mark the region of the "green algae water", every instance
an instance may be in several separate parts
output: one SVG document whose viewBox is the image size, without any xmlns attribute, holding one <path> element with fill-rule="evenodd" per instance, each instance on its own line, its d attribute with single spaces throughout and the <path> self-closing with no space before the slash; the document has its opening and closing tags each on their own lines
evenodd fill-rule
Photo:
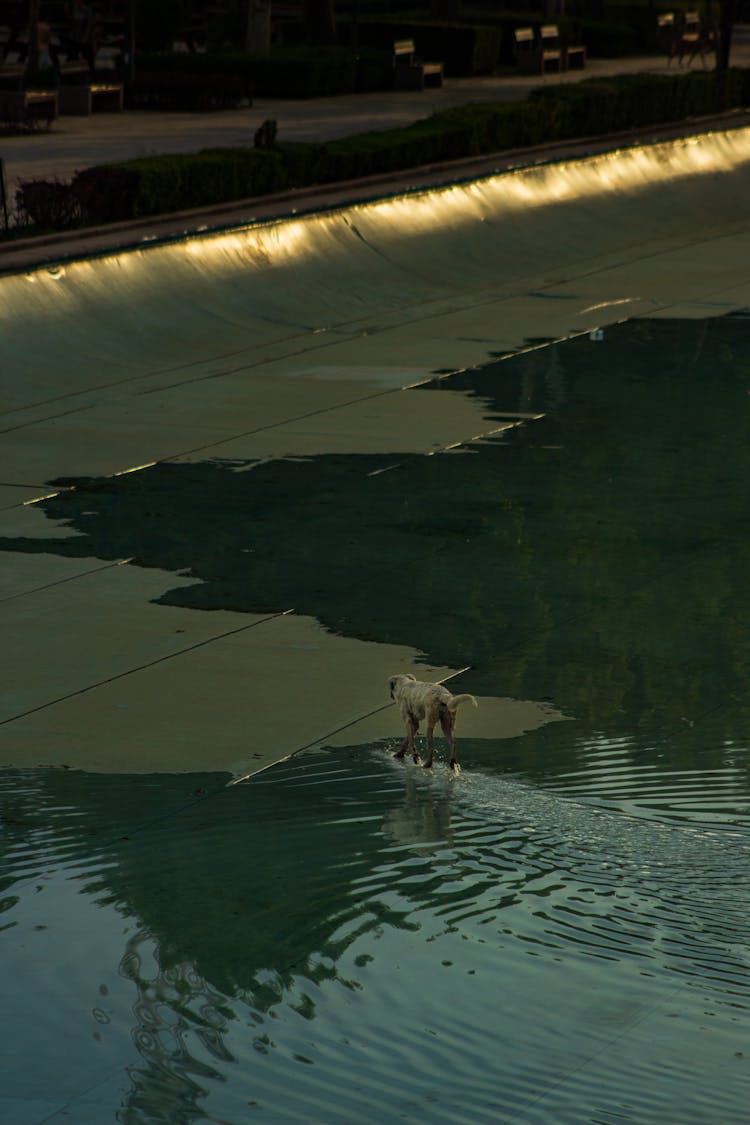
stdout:
<svg viewBox="0 0 750 1125">
<path fill-rule="evenodd" d="M 0 946 L 5 970 L 1 1121 L 150 1123 L 459 1123 L 740 1125 L 747 1121 L 750 845 L 748 722 L 750 320 L 638 321 L 531 351 L 424 386 L 424 396 L 457 389 L 482 400 L 490 414 L 530 417 L 497 437 L 436 456 L 327 455 L 300 460 L 159 464 L 129 476 L 61 482 L 78 486 L 44 501 L 49 537 L 0 539 L 0 549 L 110 559 L 191 575 L 194 585 L 164 589 L 159 601 L 195 609 L 276 612 L 293 606 L 339 634 L 418 647 L 430 661 L 469 667 L 454 690 L 550 701 L 568 720 L 508 740 L 459 738 L 462 777 L 393 762 L 388 740 L 309 752 L 234 787 L 226 774 L 107 776 L 46 769 L 3 770 Z"/>
</svg>

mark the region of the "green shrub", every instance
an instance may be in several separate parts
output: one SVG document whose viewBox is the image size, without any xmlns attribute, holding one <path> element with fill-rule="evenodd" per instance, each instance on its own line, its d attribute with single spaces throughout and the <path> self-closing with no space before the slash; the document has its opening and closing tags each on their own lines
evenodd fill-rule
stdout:
<svg viewBox="0 0 750 1125">
<path fill-rule="evenodd" d="M 269 148 L 208 149 L 196 154 L 145 158 L 79 172 L 71 186 L 85 222 L 171 212 L 270 193 L 284 188 L 353 179 L 568 138 L 591 136 L 718 112 L 750 102 L 750 70 L 735 69 L 719 76 L 707 70 L 667 75 L 641 74 L 540 87 L 524 100 L 455 107 L 402 128 L 349 137 L 324 144 L 278 143 L 269 135 Z M 59 212 L 61 224 L 76 221 L 74 212 L 68 212 L 69 197 L 59 186 L 44 183 L 40 188 L 33 185 L 20 205 L 32 223 L 49 222 Z"/>
<path fill-rule="evenodd" d="M 393 87 L 393 52 L 365 47 L 356 51 L 356 91 L 361 92 L 375 91 L 387 89 Z"/>
<path fill-rule="evenodd" d="M 325 148 L 323 144 L 303 142 L 281 142 L 276 144 L 276 150 L 280 156 L 285 170 L 285 176 L 288 184 L 294 187 L 303 187 L 322 182 L 326 179 L 324 171 Z"/>
<path fill-rule="evenodd" d="M 322 166 L 325 179 L 329 181 L 353 179 L 431 163 L 448 158 L 454 154 L 461 155 L 464 147 L 461 141 L 462 128 L 447 127 L 433 117 L 405 128 L 371 133 L 327 143 L 324 147 Z"/>
<path fill-rule="evenodd" d="M 207 150 L 194 154 L 147 157 L 109 166 L 113 170 L 134 175 L 131 188 L 133 216 L 167 213 L 274 192 L 286 186 L 286 174 L 281 154 L 271 149 L 234 148 Z"/>
<path fill-rule="evenodd" d="M 300 46 L 279 48 L 266 57 L 251 56 L 251 68 L 256 94 L 265 97 L 302 99 L 320 97 L 352 92 L 356 88 L 357 72 L 357 60 L 352 51 L 343 47 L 313 47 Z"/>
<path fill-rule="evenodd" d="M 71 188 L 71 184 L 57 180 L 40 180 L 21 181 L 16 191 L 15 200 L 17 214 L 22 224 L 32 226 L 42 230 L 62 230 L 76 225 L 80 219 L 80 209 L 78 201 Z"/>
<path fill-rule="evenodd" d="M 293 187 L 358 178 L 566 138 L 612 132 L 709 113 L 746 102 L 750 94 L 750 71 L 729 71 L 721 83 L 713 72 L 695 72 L 671 75 L 629 75 L 607 80 L 589 79 L 579 83 L 539 87 L 525 101 L 475 104 L 452 108 L 403 128 L 368 133 L 323 144 L 281 143 L 269 149 L 207 150 L 194 156 L 156 157 L 129 162 L 119 167 L 139 175 L 135 214 L 149 214 L 192 207 Z"/>
<path fill-rule="evenodd" d="M 134 216 L 138 179 L 136 172 L 120 168 L 105 166 L 99 166 L 77 172 L 72 180 L 71 189 L 78 202 L 82 219 L 90 223 L 103 223 L 130 219 Z"/>
<path fill-rule="evenodd" d="M 531 93 L 529 101 L 541 109 L 545 119 L 545 131 L 550 138 L 610 132 L 709 114 L 746 103 L 750 92 L 747 71 L 731 70 L 719 77 L 712 71 L 699 71 L 669 75 L 634 74 L 608 79 L 590 79 L 574 84 L 538 88 Z"/>
<path fill-rule="evenodd" d="M 136 61 L 136 76 L 182 75 L 184 79 L 201 81 L 220 76 L 225 80 L 235 78 L 241 79 L 246 96 L 258 95 L 264 97 L 304 99 L 352 92 L 357 88 L 358 59 L 349 48 L 334 46 L 327 47 L 290 46 L 274 48 L 268 56 L 254 55 L 242 52 L 218 52 L 169 54 L 138 54 Z M 365 62 L 365 71 L 378 68 L 376 53 L 368 52 Z M 379 62 L 379 70 L 383 73 L 382 56 Z M 365 88 L 384 88 L 375 85 Z"/>
</svg>

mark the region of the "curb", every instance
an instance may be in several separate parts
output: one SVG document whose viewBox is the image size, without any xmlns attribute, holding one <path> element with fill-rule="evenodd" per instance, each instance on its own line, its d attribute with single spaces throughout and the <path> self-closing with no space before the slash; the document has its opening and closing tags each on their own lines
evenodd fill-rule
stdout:
<svg viewBox="0 0 750 1125">
<path fill-rule="evenodd" d="M 170 213 L 0 243 L 0 276 L 59 265 L 72 259 L 97 257 L 155 246 L 192 236 L 208 236 L 240 226 L 266 223 L 373 201 L 396 193 L 377 189 L 398 187 L 398 194 L 414 193 L 519 169 L 575 158 L 582 159 L 608 151 L 750 126 L 750 109 L 734 109 L 721 114 L 635 128 L 616 133 L 575 138 L 410 168 L 363 178 L 301 188 Z"/>
</svg>

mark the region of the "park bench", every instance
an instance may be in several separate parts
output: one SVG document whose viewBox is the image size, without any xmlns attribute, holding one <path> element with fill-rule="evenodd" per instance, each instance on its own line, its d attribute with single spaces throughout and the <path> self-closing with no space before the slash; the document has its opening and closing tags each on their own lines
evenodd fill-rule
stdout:
<svg viewBox="0 0 750 1125">
<path fill-rule="evenodd" d="M 47 129 L 58 116 L 58 95 L 56 90 L 0 90 L 0 127 L 15 130 L 33 130 L 45 125 Z"/>
<path fill-rule="evenodd" d="M 396 89 L 405 90 L 421 90 L 426 86 L 442 86 L 444 74 L 444 64 L 440 62 L 426 62 L 416 58 L 414 39 L 402 39 L 394 42 L 393 48 L 394 64 L 394 85 Z"/>
<path fill-rule="evenodd" d="M 563 66 L 564 70 L 584 69 L 586 62 L 586 47 L 582 44 L 572 45 L 566 44 L 563 50 Z"/>
<path fill-rule="evenodd" d="M 522 74 L 532 74 L 539 73 L 540 66 L 533 27 L 516 28 L 514 34 L 516 64 L 517 70 Z"/>
<path fill-rule="evenodd" d="M 522 74 L 536 74 L 557 73 L 569 69 L 584 69 L 586 60 L 586 48 L 582 45 L 561 47 L 558 25 L 543 25 L 539 30 L 538 38 L 533 27 L 518 28 L 514 31 L 517 69 Z"/>
<path fill-rule="evenodd" d="M 663 27 L 672 28 L 666 48 L 669 64 L 676 57 L 680 66 L 686 56 L 689 67 L 697 55 L 700 54 L 702 65 L 706 67 L 706 54 L 716 50 L 715 37 L 711 30 L 702 26 L 699 13 L 695 10 L 683 14 L 681 18 L 681 27 L 676 27 L 672 12 L 658 18 L 658 25 L 661 43 Z M 662 25 L 662 20 L 667 16 L 671 17 L 671 24 Z"/>
<path fill-rule="evenodd" d="M 25 64 L 21 61 L 19 52 L 14 50 L 6 52 L 0 63 L 0 89 L 19 90 L 21 85 L 23 76 L 25 70 Z"/>
<path fill-rule="evenodd" d="M 564 68 L 564 54 L 560 45 L 558 27 L 554 25 L 545 25 L 540 28 L 540 58 L 542 75 L 548 72 L 560 73 Z"/>
<path fill-rule="evenodd" d="M 124 90 L 122 83 L 91 82 L 84 84 L 61 85 L 59 89 L 59 112 L 63 115 L 88 115 L 96 111 L 118 112 L 123 110 Z"/>
<path fill-rule="evenodd" d="M 548 72 L 560 72 L 563 68 L 563 54 L 557 43 L 557 28 L 550 25 L 541 28 L 538 40 L 533 27 L 518 28 L 514 31 L 516 54 L 517 71 L 522 74 L 544 74 Z"/>
</svg>

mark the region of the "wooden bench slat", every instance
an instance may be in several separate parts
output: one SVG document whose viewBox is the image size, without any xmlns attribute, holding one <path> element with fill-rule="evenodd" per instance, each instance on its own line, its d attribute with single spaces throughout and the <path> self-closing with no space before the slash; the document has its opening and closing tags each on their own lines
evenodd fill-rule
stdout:
<svg viewBox="0 0 750 1125">
<path fill-rule="evenodd" d="M 548 72 L 559 72 L 569 69 L 584 69 L 586 57 L 585 45 L 565 47 L 560 44 L 559 29 L 557 25 L 544 25 L 539 28 L 538 39 L 533 27 L 516 28 L 514 32 L 516 51 L 516 62 L 519 73 L 543 75 Z"/>
<path fill-rule="evenodd" d="M 415 44 L 413 39 L 395 40 L 393 45 L 394 65 L 394 85 L 396 89 L 406 89 L 421 90 L 427 85 L 442 86 L 444 75 L 444 63 L 436 61 L 424 61 L 417 58 L 415 52 Z"/>
</svg>

